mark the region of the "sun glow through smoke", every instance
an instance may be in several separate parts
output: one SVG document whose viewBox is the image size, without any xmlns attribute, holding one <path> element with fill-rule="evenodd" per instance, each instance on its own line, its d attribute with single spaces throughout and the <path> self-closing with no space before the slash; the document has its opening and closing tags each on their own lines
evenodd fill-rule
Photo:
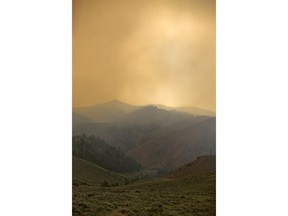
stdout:
<svg viewBox="0 0 288 216">
<path fill-rule="evenodd" d="M 77 60 L 73 61 L 73 106 L 90 105 L 114 99 L 122 100 L 128 103 L 139 105 L 153 103 L 162 104 L 173 106 L 190 105 L 215 110 L 215 18 L 211 12 L 211 2 L 207 5 L 198 1 L 184 1 L 180 3 L 176 1 L 135 1 L 125 0 L 120 2 L 116 1 L 105 1 L 88 5 L 79 0 L 73 0 L 82 6 L 82 11 L 77 11 L 79 25 L 74 28 L 73 41 L 73 57 Z"/>
</svg>

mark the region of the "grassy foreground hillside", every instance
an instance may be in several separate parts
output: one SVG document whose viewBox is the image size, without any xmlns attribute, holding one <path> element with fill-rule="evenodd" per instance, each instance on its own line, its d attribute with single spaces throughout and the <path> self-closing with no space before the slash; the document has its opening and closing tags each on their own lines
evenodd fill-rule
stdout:
<svg viewBox="0 0 288 216">
<path fill-rule="evenodd" d="M 73 157 L 73 184 L 76 185 L 83 184 L 83 183 L 95 185 L 99 185 L 103 183 L 105 181 L 110 185 L 114 184 L 118 184 L 120 185 L 125 183 L 125 178 L 118 174 L 111 171 L 106 170 L 101 167 L 97 165 L 79 158 Z"/>
<path fill-rule="evenodd" d="M 134 183 L 124 186 L 112 187 L 106 187 L 83 185 L 73 186 L 73 215 L 76 216 L 84 215 L 89 216 L 151 216 L 155 215 L 176 216 L 193 216 L 211 216 L 216 215 L 215 211 L 216 203 L 216 184 L 215 174 L 200 174 L 186 178 L 174 179 L 158 179 L 134 182 Z"/>
</svg>

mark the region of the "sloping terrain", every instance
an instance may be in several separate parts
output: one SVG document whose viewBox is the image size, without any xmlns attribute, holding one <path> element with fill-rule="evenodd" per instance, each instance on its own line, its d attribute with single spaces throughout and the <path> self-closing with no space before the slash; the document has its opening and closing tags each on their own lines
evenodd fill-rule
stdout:
<svg viewBox="0 0 288 216">
<path fill-rule="evenodd" d="M 195 159 L 197 160 L 192 161 L 192 162 L 185 165 L 172 172 L 165 177 L 170 178 L 172 178 L 170 179 L 185 177 L 202 173 L 216 173 L 216 156 L 214 155 L 208 155 L 206 156 L 200 156 Z"/>
<path fill-rule="evenodd" d="M 79 124 L 83 124 L 92 122 L 92 119 L 89 118 L 85 116 L 78 113 L 73 112 L 72 115 L 72 123 L 74 126 Z"/>
<path fill-rule="evenodd" d="M 82 215 L 91 216 L 122 216 L 126 215 L 139 216 L 146 216 L 150 215 L 157 216 L 189 216 L 193 215 L 202 216 L 209 216 L 216 215 L 216 187 L 215 174 L 200 174 L 188 178 L 172 179 L 159 179 L 140 181 L 124 186 L 114 187 L 102 187 L 81 185 L 79 186 L 73 186 L 73 216 L 78 216 Z"/>
<path fill-rule="evenodd" d="M 93 123 L 81 124 L 73 126 L 73 134 L 82 134 L 99 136 L 106 141 L 112 146 L 119 148 L 127 155 L 133 158 L 139 163 L 146 168 L 158 169 L 167 168 L 175 169 L 185 164 L 190 162 L 198 156 L 203 155 L 216 154 L 216 117 L 199 116 L 180 120 L 166 126 L 165 125 L 139 124 L 103 123 Z"/>
<path fill-rule="evenodd" d="M 92 106 L 79 108 L 74 108 L 73 111 L 74 112 L 93 120 L 95 122 L 112 122 L 120 118 L 124 115 L 136 109 L 137 109 L 137 107 L 129 104 L 127 104 L 117 100 L 114 100 L 109 102 Z"/>
<path fill-rule="evenodd" d="M 214 117 L 216 116 L 216 112 L 215 114 L 214 112 L 203 109 L 198 108 L 190 106 L 185 106 L 187 107 L 179 107 L 174 109 L 175 111 L 182 112 L 194 115 L 199 115 L 210 116 Z"/>
<path fill-rule="evenodd" d="M 93 135 L 105 140 L 106 143 L 122 152 L 127 156 L 134 159 L 139 163 L 147 170 L 151 170 L 160 171 L 164 174 L 172 170 L 180 167 L 190 162 L 201 155 L 211 155 L 216 153 L 216 117 L 206 116 L 213 113 L 206 113 L 201 109 L 190 107 L 183 108 L 183 112 L 189 110 L 193 113 L 197 111 L 197 115 L 178 112 L 165 106 L 159 105 L 152 105 L 141 107 L 134 106 L 117 101 L 113 101 L 102 104 L 82 109 L 80 116 L 90 115 L 89 119 L 95 119 L 91 122 L 81 123 L 77 124 L 73 122 L 73 135 L 80 135 L 85 134 L 88 136 Z M 103 164 L 93 161 L 97 164 L 103 167 Z M 98 162 L 106 159 L 97 158 Z M 94 122 L 100 121 L 103 116 L 103 122 Z M 113 170 L 119 172 L 114 166 Z M 101 111 L 105 112 L 102 117 Z M 116 118 L 113 114 L 118 113 Z M 105 169 L 112 169 L 104 166 Z M 208 114 L 203 116 L 199 114 Z"/>
<path fill-rule="evenodd" d="M 172 132 L 176 130 L 180 130 L 190 124 L 190 125 L 204 120 L 211 117 L 205 116 L 195 116 L 179 113 L 173 111 L 169 111 L 159 109 L 155 107 L 145 107 L 138 110 L 132 112 L 126 115 L 117 122 L 111 123 L 97 123 L 93 122 L 80 124 L 73 124 L 73 135 L 80 135 L 85 134 L 89 136 L 92 135 L 98 136 L 104 139 L 111 145 L 120 149 L 125 152 L 135 147 L 159 136 L 168 132 Z"/>
<path fill-rule="evenodd" d="M 211 111 L 190 106 L 184 107 L 169 107 L 164 105 L 158 104 L 154 105 L 138 106 L 131 105 L 117 100 L 113 100 L 105 103 L 99 104 L 92 106 L 85 107 L 73 108 L 73 122 L 78 123 L 82 122 L 78 122 L 76 114 L 81 115 L 81 118 L 85 117 L 86 118 L 93 122 L 112 122 L 119 121 L 131 123 L 153 123 L 158 122 L 163 124 L 164 122 L 166 123 L 172 120 L 173 121 L 184 116 L 188 117 L 187 114 L 197 116 L 211 116 L 215 117 L 215 113 Z M 162 112 L 167 111 L 169 112 Z"/>
<path fill-rule="evenodd" d="M 160 109 L 155 106 L 145 106 L 145 107 L 138 109 L 127 114 L 121 118 L 120 117 L 119 122 L 129 124 L 139 125 L 140 124 L 146 124 L 164 126 L 169 125 L 175 123 L 184 119 L 191 118 L 194 116 L 186 114 L 180 112 L 170 111 L 162 109 Z"/>
<path fill-rule="evenodd" d="M 75 157 L 73 157 L 72 172 L 74 185 L 76 185 L 82 182 L 88 183 L 90 185 L 99 185 L 103 183 L 105 181 L 109 184 L 116 184 L 118 183 L 120 185 L 125 183 L 125 178 L 122 176 L 111 171 L 109 171 L 97 165 L 82 159 Z"/>
<path fill-rule="evenodd" d="M 88 136 L 85 135 L 81 136 L 73 136 L 72 140 L 72 144 L 73 156 L 83 159 L 96 164 L 106 169 L 117 172 L 131 172 L 139 170 L 141 168 L 139 164 L 133 159 L 128 157 L 119 150 L 107 144 L 104 140 L 94 136 Z"/>
<path fill-rule="evenodd" d="M 94 135 L 102 138 L 106 141 L 112 146 L 119 148 L 125 152 L 130 149 L 154 137 L 154 132 L 160 127 L 153 125 L 135 125 L 131 124 L 109 123 L 87 123 L 85 124 L 73 125 L 73 135 L 79 135 L 86 134 L 87 136 Z"/>
<path fill-rule="evenodd" d="M 216 133 L 216 118 L 199 112 L 194 110 L 192 115 L 186 110 L 177 111 L 161 105 L 140 107 L 131 106 L 118 101 L 114 101 L 104 104 L 78 110 L 73 116 L 73 212 L 73 216 L 95 216 L 122 216 L 126 215 L 141 216 L 155 215 L 186 216 L 194 215 L 203 216 L 216 215 L 216 188 L 215 173 Z M 167 178 L 154 178 L 164 176 Z M 175 170 L 168 175 L 171 170 Z"/>
<path fill-rule="evenodd" d="M 175 127 L 174 130 L 164 130 L 162 134 L 149 141 L 139 145 L 126 153 L 126 155 L 136 159 L 143 167 L 148 168 L 154 169 L 161 168 L 167 168 L 167 167 L 175 169 L 194 160 L 197 156 L 204 155 L 216 154 L 216 119 L 211 117 L 203 121 L 197 122 L 198 123 L 193 122 L 182 125 L 184 127 Z"/>
</svg>

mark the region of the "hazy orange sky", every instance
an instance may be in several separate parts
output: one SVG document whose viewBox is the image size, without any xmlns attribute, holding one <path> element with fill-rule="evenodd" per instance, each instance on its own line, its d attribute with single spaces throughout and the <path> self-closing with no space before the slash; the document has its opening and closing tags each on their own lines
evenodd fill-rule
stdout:
<svg viewBox="0 0 288 216">
<path fill-rule="evenodd" d="M 216 103 L 216 21 L 215 0 L 77 0 L 73 0 L 73 107 L 88 106 L 116 99 L 135 105 L 154 104 L 162 104 L 170 106 L 194 106 L 215 111 Z"/>
</svg>

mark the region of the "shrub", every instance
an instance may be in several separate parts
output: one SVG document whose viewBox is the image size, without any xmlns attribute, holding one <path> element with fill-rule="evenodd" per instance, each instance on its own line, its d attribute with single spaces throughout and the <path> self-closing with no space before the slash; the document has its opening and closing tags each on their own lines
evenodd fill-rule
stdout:
<svg viewBox="0 0 288 216">
<path fill-rule="evenodd" d="M 117 182 L 115 183 L 110 186 L 115 187 L 119 186 L 119 183 Z"/>
<path fill-rule="evenodd" d="M 77 182 L 73 182 L 73 186 L 79 186 L 79 183 Z"/>
<path fill-rule="evenodd" d="M 107 181 L 105 180 L 104 180 L 101 185 L 103 187 L 109 187 L 109 185 Z"/>
</svg>

